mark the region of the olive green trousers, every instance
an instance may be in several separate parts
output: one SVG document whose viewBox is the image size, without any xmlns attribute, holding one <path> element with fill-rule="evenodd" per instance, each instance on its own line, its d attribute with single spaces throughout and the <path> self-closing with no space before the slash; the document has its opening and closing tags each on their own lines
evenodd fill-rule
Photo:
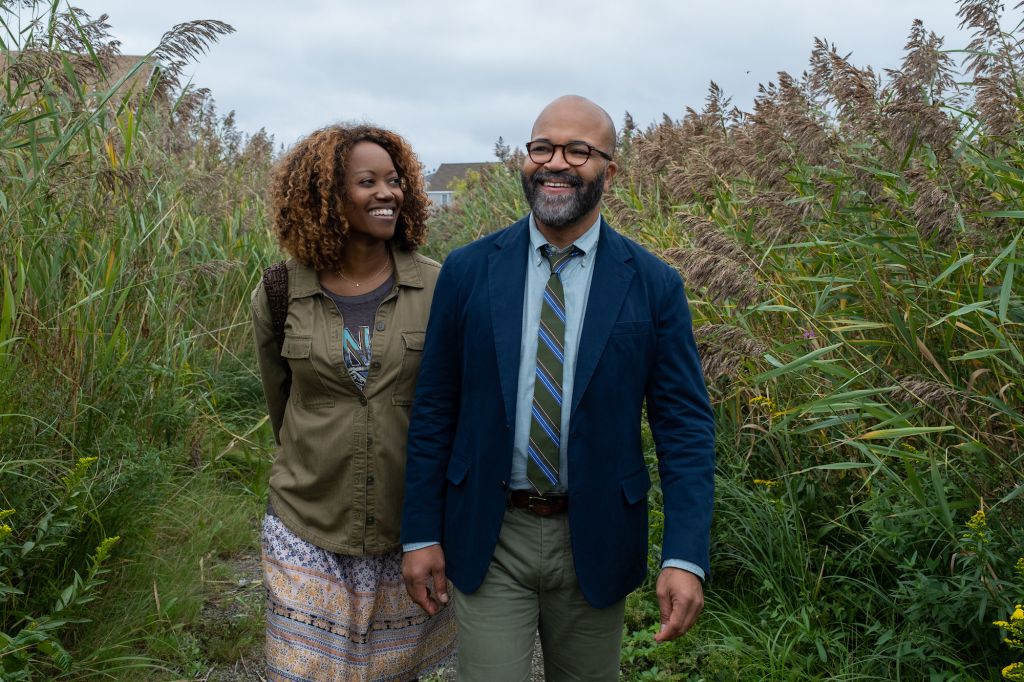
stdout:
<svg viewBox="0 0 1024 682">
<path fill-rule="evenodd" d="M 625 599 L 605 609 L 592 608 L 585 600 L 576 580 L 569 534 L 568 514 L 540 517 L 526 510 L 510 508 L 506 513 L 493 559 L 481 588 L 471 594 L 453 591 L 460 638 L 457 679 L 461 682 L 527 682 L 530 677 L 535 634 L 539 632 L 544 658 L 545 681 L 613 682 L 618 680 Z"/>
</svg>

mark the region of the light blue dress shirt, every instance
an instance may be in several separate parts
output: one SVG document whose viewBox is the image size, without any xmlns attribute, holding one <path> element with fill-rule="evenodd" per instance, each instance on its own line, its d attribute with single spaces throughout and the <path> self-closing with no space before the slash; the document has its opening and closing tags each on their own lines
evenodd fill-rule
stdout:
<svg viewBox="0 0 1024 682">
<path fill-rule="evenodd" d="M 538 340 L 543 294 L 551 273 L 549 262 L 541 249 L 549 243 L 540 232 L 531 213 L 529 220 L 530 249 L 525 288 L 518 380 L 517 403 L 510 488 L 515 489 L 531 489 L 526 474 L 528 444 L 531 424 Z M 569 421 L 577 354 L 593 271 L 593 265 L 600 234 L 600 218 L 572 244 L 583 254 L 571 258 L 560 274 L 564 295 L 566 315 L 564 343 L 562 393 L 561 434 L 569 434 Z M 558 492 L 566 492 L 568 482 L 567 465 L 568 438 L 561 438 L 560 443 L 559 472 L 560 484 L 553 489 Z"/>
<path fill-rule="evenodd" d="M 527 448 L 529 437 L 536 365 L 536 358 L 543 293 L 551 272 L 549 262 L 540 249 L 549 243 L 540 232 L 531 213 L 529 217 L 530 250 L 524 296 L 516 417 L 510 485 L 511 489 L 530 489 L 526 474 Z M 564 407 L 572 404 L 573 382 L 580 337 L 587 305 L 600 233 L 600 216 L 573 244 L 583 253 L 571 259 L 560 274 L 564 292 L 566 312 L 562 390 Z M 568 437 L 560 441 L 559 485 L 554 490 L 563 492 L 567 490 L 568 474 Z M 666 559 L 661 566 L 679 568 L 696 575 L 703 580 L 705 576 L 703 570 L 692 562 L 676 559 Z M 561 433 L 569 434 L 570 409 L 563 409 L 561 416 Z M 406 553 L 439 543 L 433 542 L 407 543 L 403 548 Z"/>
</svg>

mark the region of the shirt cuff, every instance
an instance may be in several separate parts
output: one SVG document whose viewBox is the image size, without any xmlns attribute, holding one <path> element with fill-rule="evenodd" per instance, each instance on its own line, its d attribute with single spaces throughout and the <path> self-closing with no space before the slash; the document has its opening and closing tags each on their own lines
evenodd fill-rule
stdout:
<svg viewBox="0 0 1024 682">
<path fill-rule="evenodd" d="M 702 568 L 695 564 L 684 560 L 674 559 L 666 559 L 662 564 L 662 569 L 671 567 L 687 571 L 697 576 L 701 581 L 705 581 L 705 574 Z"/>
<path fill-rule="evenodd" d="M 406 553 L 414 551 L 435 545 L 439 545 L 440 543 L 436 541 L 432 541 L 428 542 L 424 542 L 408 543 L 403 545 L 402 548 L 403 552 Z"/>
</svg>

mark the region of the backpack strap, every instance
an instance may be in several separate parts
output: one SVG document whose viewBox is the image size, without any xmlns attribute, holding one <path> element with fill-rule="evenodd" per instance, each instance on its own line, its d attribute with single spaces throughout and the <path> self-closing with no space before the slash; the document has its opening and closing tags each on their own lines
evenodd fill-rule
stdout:
<svg viewBox="0 0 1024 682">
<path fill-rule="evenodd" d="M 264 270 L 262 279 L 265 290 L 267 294 L 273 333 L 276 340 L 279 352 L 283 347 L 285 335 L 285 324 L 287 317 L 289 304 L 288 291 L 288 272 L 286 262 L 282 261 L 273 264 Z"/>
</svg>

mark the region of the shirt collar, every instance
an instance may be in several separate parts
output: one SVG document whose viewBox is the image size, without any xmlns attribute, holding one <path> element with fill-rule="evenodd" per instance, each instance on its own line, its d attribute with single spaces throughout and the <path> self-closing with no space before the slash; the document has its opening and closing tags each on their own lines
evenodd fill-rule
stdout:
<svg viewBox="0 0 1024 682">
<path fill-rule="evenodd" d="M 416 288 L 424 288 L 424 281 L 415 254 L 393 247 L 392 252 L 394 264 L 395 285 Z M 289 285 L 289 300 L 318 294 L 321 290 L 316 269 L 292 260 L 295 269 Z"/>
<path fill-rule="evenodd" d="M 595 221 L 573 244 L 583 254 L 580 258 L 582 264 L 586 265 L 591 262 L 599 240 L 601 219 L 600 214 Z M 539 249 L 549 243 L 537 227 L 532 211 L 529 216 L 529 225 L 531 256 L 534 264 L 539 264 L 544 258 Z"/>
</svg>

